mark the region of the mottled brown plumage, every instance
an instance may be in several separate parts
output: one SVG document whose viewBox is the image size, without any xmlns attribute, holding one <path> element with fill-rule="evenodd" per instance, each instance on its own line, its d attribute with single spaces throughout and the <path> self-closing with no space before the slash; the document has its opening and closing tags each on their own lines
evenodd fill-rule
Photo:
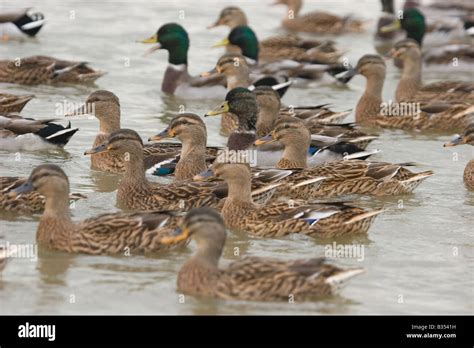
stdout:
<svg viewBox="0 0 474 348">
<path fill-rule="evenodd" d="M 212 297 L 228 300 L 285 301 L 304 301 L 333 295 L 352 277 L 363 272 L 361 268 L 343 269 L 328 263 L 324 258 L 319 258 L 291 261 L 247 256 L 233 262 L 225 268 L 219 268 L 218 263 L 225 245 L 226 235 L 224 222 L 218 213 L 209 209 L 201 208 L 188 213 L 182 225 L 182 233 L 176 237 L 167 239 L 167 243 L 173 243 L 189 235 L 197 242 L 198 250 L 181 268 L 178 275 L 177 284 L 179 292 L 195 296 Z"/>
<path fill-rule="evenodd" d="M 106 73 L 90 68 L 86 62 L 81 62 L 67 61 L 45 56 L 31 56 L 33 57 L 20 58 L 12 60 L 0 60 L 0 82 L 14 83 L 28 85 L 50 84 L 61 83 L 75 84 L 84 83 L 91 83 Z"/>
<path fill-rule="evenodd" d="M 470 124 L 464 131 L 461 135 L 457 135 L 450 141 L 444 144 L 445 147 L 455 146 L 459 145 L 466 144 L 474 146 L 474 124 Z M 466 186 L 469 190 L 474 191 L 474 159 L 471 159 L 467 164 L 465 168 L 463 176 L 464 182 Z"/>
<path fill-rule="evenodd" d="M 16 95 L 5 93 L 0 93 L 0 114 L 4 114 L 20 112 L 30 100 L 31 100 L 35 97 L 32 95 Z"/>
</svg>

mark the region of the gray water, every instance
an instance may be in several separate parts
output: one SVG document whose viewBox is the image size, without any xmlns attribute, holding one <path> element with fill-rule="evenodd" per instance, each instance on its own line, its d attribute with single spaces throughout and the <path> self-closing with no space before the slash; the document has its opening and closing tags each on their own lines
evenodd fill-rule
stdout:
<svg viewBox="0 0 474 348">
<path fill-rule="evenodd" d="M 364 245 L 364 260 L 336 259 L 338 265 L 366 267 L 366 273 L 352 280 L 340 295 L 319 302 L 291 303 L 233 302 L 197 299 L 189 296 L 181 304 L 176 289 L 176 275 L 181 265 L 193 252 L 195 244 L 184 250 L 147 257 L 139 256 L 119 257 L 76 255 L 40 250 L 39 260 L 12 259 L 4 271 L 0 287 L 0 314 L 114 314 L 393 314 L 473 313 L 473 215 L 474 193 L 466 190 L 462 180 L 464 166 L 474 153 L 469 146 L 447 149 L 441 145 L 451 137 L 381 131 L 381 137 L 368 147 L 383 150 L 374 159 L 395 162 L 415 161 L 420 163 L 418 170 L 432 169 L 436 174 L 420 185 L 413 195 L 380 199 L 363 199 L 361 204 L 371 207 L 385 207 L 390 210 L 377 218 L 367 237 L 337 241 Z M 181 103 L 187 110 L 201 115 L 218 104 L 219 100 L 182 101 L 165 96 L 160 92 L 161 78 L 167 64 L 167 54 L 163 50 L 143 58 L 147 46 L 134 42 L 152 35 L 163 23 L 174 21 L 181 23 L 191 36 L 190 73 L 197 74 L 212 68 L 222 51 L 209 47 L 227 35 L 228 28 L 205 29 L 214 21 L 223 6 L 233 4 L 243 8 L 260 38 L 284 32 L 278 27 L 285 9 L 268 5 L 273 1 L 222 1 L 212 0 L 190 1 L 90 1 L 50 0 L 40 1 L 6 0 L 0 5 L 4 8 L 33 6 L 44 13 L 48 21 L 35 41 L 0 43 L 0 58 L 5 59 L 40 54 L 90 62 L 91 66 L 109 72 L 97 81 L 98 88 L 111 90 L 120 97 L 122 108 L 122 127 L 135 129 L 146 139 L 164 128 L 169 117 L 176 114 Z M 81 128 L 63 151 L 22 152 L 18 161 L 13 153 L 0 150 L 0 175 L 28 175 L 36 165 L 51 162 L 62 167 L 69 176 L 72 191 L 86 194 L 88 199 L 77 203 L 72 212 L 76 220 L 115 210 L 116 178 L 90 170 L 88 157 L 83 156 L 84 150 L 89 149 L 98 130 L 97 119 L 73 120 L 73 126 Z M 324 253 L 325 245 L 300 235 L 279 239 L 258 239 L 242 233 L 230 233 L 221 264 L 237 259 L 233 249 L 238 246 L 240 254 L 289 259 L 319 257 Z M 364 53 L 373 53 L 373 27 L 381 9 L 378 1 L 307 0 L 303 10 L 322 9 L 342 14 L 352 12 L 369 21 L 367 33 L 333 37 L 353 64 Z M 90 87 L 21 86 L 0 84 L 0 91 L 15 93 L 33 93 L 37 97 L 23 110 L 23 115 L 34 117 L 57 117 L 58 104 L 83 102 L 94 89 Z M 364 80 L 357 76 L 346 89 L 326 82 L 291 88 L 283 100 L 286 104 L 301 105 L 331 103 L 336 110 L 353 109 L 364 87 Z M 38 217 L 20 217 L 2 216 L 0 235 L 11 243 L 34 243 Z M 446 78 L 470 80 L 473 74 L 456 68 L 446 72 L 433 69 L 424 73 L 425 82 Z M 206 119 L 210 145 L 222 145 L 226 140 L 218 135 L 219 118 Z M 398 72 L 389 62 L 388 74 L 384 93 L 387 100 L 393 98 Z"/>
</svg>

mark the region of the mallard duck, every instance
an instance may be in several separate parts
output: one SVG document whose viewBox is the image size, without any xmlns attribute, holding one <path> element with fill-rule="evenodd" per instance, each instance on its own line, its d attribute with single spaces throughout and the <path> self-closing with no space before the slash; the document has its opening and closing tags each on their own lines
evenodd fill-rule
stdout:
<svg viewBox="0 0 474 348">
<path fill-rule="evenodd" d="M 458 102 L 465 102 L 474 103 L 474 83 L 465 81 L 444 81 L 433 83 L 423 86 L 422 81 L 422 70 L 421 51 L 417 41 L 410 39 L 406 39 L 396 43 L 389 53 L 392 58 L 399 59 L 403 62 L 403 70 L 401 78 L 396 91 L 396 101 L 399 102 L 405 101 L 430 102 L 434 100 L 437 102 L 443 101 Z"/>
<path fill-rule="evenodd" d="M 120 125 L 121 111 L 119 98 L 112 92 L 105 90 L 98 90 L 89 95 L 84 105 L 70 113 L 66 116 L 79 116 L 89 114 L 95 116 L 100 122 L 99 129 L 99 133 L 94 140 L 93 147 L 96 147 L 106 142 L 111 133 L 120 129 Z M 160 162 L 174 158 L 181 150 L 181 145 L 173 143 L 146 143 L 143 149 L 145 158 L 144 162 L 145 168 L 150 168 Z M 98 153 L 91 155 L 91 168 L 97 170 L 113 173 L 122 173 L 125 171 L 124 166 L 124 158 L 120 156 L 116 156 L 112 153 Z"/>
<path fill-rule="evenodd" d="M 210 158 L 206 155 L 207 133 L 205 124 L 199 116 L 191 113 L 184 113 L 176 116 L 171 120 L 167 128 L 163 131 L 149 139 L 149 141 L 158 141 L 167 138 L 178 138 L 182 144 L 181 152 L 179 156 L 179 160 L 176 164 L 173 170 L 174 174 L 174 180 L 177 181 L 191 179 L 199 173 L 207 169 L 207 162 L 215 158 L 219 148 L 213 147 L 214 155 Z"/>
<path fill-rule="evenodd" d="M 0 143 L 3 148 L 11 151 L 28 150 L 35 150 L 49 148 L 58 146 L 62 148 L 67 144 L 70 139 L 78 130 L 78 128 L 71 128 L 70 121 L 66 127 L 53 122 L 55 119 L 50 119 L 38 120 L 30 118 L 25 118 L 18 115 L 10 114 L 6 116 L 0 116 Z"/>
<path fill-rule="evenodd" d="M 445 147 L 449 147 L 454 146 L 465 144 L 474 145 L 474 124 L 470 124 L 464 131 L 461 135 L 457 135 L 450 141 L 444 144 Z M 474 191 L 474 158 L 467 163 L 465 168 L 463 178 L 466 186 L 469 190 Z"/>
<path fill-rule="evenodd" d="M 197 76 L 193 77 L 188 72 L 188 61 L 187 57 L 190 42 L 187 32 L 181 25 L 174 23 L 169 23 L 160 27 L 155 35 L 145 40 L 140 41 L 143 43 L 156 43 L 157 45 L 151 48 L 147 53 L 151 53 L 159 49 L 164 49 L 168 51 L 169 55 L 168 60 L 169 64 L 164 75 L 161 88 L 163 92 L 184 98 L 200 99 L 205 98 L 221 98 L 226 94 L 225 83 L 220 75 L 209 78 Z"/>
<path fill-rule="evenodd" d="M 335 48 L 335 42 L 330 40 L 320 41 L 301 38 L 293 34 L 289 35 L 281 35 L 268 38 L 259 42 L 259 57 L 261 62 L 271 62 L 276 60 L 287 59 L 306 62 L 317 62 L 321 64 L 336 64 L 343 53 Z M 241 8 L 234 6 L 229 6 L 222 10 L 216 22 L 207 28 L 211 28 L 222 25 L 228 26 L 231 30 L 239 26 L 247 26 L 248 24 L 246 15 Z M 230 45 L 226 47 L 229 52 L 235 52 L 237 48 Z"/>
<path fill-rule="evenodd" d="M 380 56 L 368 54 L 359 59 L 357 66 L 349 71 L 343 76 L 342 80 L 346 82 L 356 74 L 360 74 L 366 78 L 367 82 L 365 90 L 357 105 L 355 115 L 356 122 L 362 124 L 379 127 L 401 129 L 412 131 L 417 130 L 426 130 L 447 131 L 455 129 L 462 129 L 472 122 L 474 115 L 474 106 L 469 104 L 439 105 L 435 103 L 421 105 L 415 100 L 405 104 L 396 103 L 392 109 L 392 103 L 383 103 L 382 93 L 386 72 L 386 68 L 384 60 Z"/>
<path fill-rule="evenodd" d="M 33 99 L 35 95 L 16 95 L 5 93 L 0 93 L 0 114 L 17 113 L 21 111 L 29 101 Z"/>
<path fill-rule="evenodd" d="M 381 28 L 382 32 L 398 31 L 401 27 L 406 33 L 406 38 L 415 40 L 421 47 L 426 46 L 430 47 L 423 50 L 423 61 L 427 64 L 442 64 L 446 66 L 453 66 L 453 61 L 460 62 L 464 61 L 470 63 L 474 62 L 474 50 L 469 43 L 451 43 L 447 41 L 443 43 L 437 36 L 433 41 L 431 45 L 424 42 L 425 35 L 427 31 L 425 17 L 419 9 L 414 7 L 410 7 L 403 10 L 403 18 L 395 20 L 393 23 Z M 401 62 L 396 65 L 401 67 Z"/>
<path fill-rule="evenodd" d="M 353 19 L 351 15 L 343 17 L 326 12 L 320 11 L 314 11 L 300 16 L 300 11 L 303 5 L 303 0 L 276 0 L 275 5 L 281 4 L 286 5 L 288 9 L 288 15 L 286 15 L 282 21 L 282 25 L 285 29 L 298 32 L 325 34 L 341 34 L 351 32 L 364 32 L 364 23 L 359 20 Z"/>
<path fill-rule="evenodd" d="M 149 182 L 145 175 L 144 162 L 143 143 L 140 137 L 135 131 L 128 129 L 122 129 L 113 132 L 105 143 L 85 152 L 85 154 L 91 154 L 112 152 L 112 155 L 120 157 L 127 156 L 128 160 L 124 161 L 125 174 L 120 183 L 117 194 L 117 205 L 125 209 L 142 210 L 162 210 L 189 209 L 196 207 L 207 205 L 212 206 L 217 206 L 220 199 L 216 185 L 197 185 L 194 183 L 177 183 L 167 185 Z"/>
<path fill-rule="evenodd" d="M 300 233 L 323 238 L 330 238 L 338 236 L 362 233 L 366 233 L 374 219 L 382 210 L 369 211 L 342 203 L 314 204 L 301 201 L 268 203 L 264 207 L 254 203 L 251 194 L 251 172 L 248 163 L 225 163 L 216 161 L 209 170 L 196 176 L 195 180 L 201 180 L 211 175 L 224 179 L 228 186 L 228 194 L 221 211 L 228 228 L 246 231 L 252 234 L 264 237 L 279 237 L 294 233 Z"/>
<path fill-rule="evenodd" d="M 36 190 L 33 190 L 15 197 L 10 196 L 8 192 L 21 186 L 27 182 L 29 178 L 23 177 L 0 177 L 0 211 L 24 215 L 34 214 L 43 212 L 45 205 L 45 198 L 41 193 Z M 78 193 L 73 193 L 69 195 L 69 201 L 73 202 L 87 197 Z"/>
<path fill-rule="evenodd" d="M 198 248 L 197 252 L 182 266 L 179 272 L 177 282 L 178 291 L 187 295 L 218 298 L 228 300 L 283 301 L 287 301 L 292 296 L 297 302 L 333 295 L 351 278 L 364 272 L 362 268 L 343 269 L 328 263 L 322 258 L 289 261 L 248 256 L 243 257 L 232 263 L 224 269 L 218 267 L 218 263 L 223 251 L 226 239 L 226 231 L 223 219 L 216 211 L 205 208 L 199 208 L 191 211 L 187 214 L 179 230 L 180 234 L 163 240 L 164 243 L 173 244 L 189 237 L 196 241 Z"/>
<path fill-rule="evenodd" d="M 45 22 L 44 15 L 38 12 L 36 13 L 28 14 L 29 9 L 21 9 L 23 10 L 8 12 L 2 12 L 0 15 L 0 40 L 6 41 L 12 38 L 34 37 L 41 29 Z"/>
<path fill-rule="evenodd" d="M 321 64 L 317 58 L 308 56 L 305 60 L 301 56 L 299 62 L 291 58 L 291 54 L 285 51 L 277 52 L 281 53 L 280 56 L 274 56 L 267 60 L 261 56 L 258 39 L 253 30 L 247 26 L 238 26 L 231 30 L 228 37 L 216 43 L 213 47 L 230 46 L 239 47 L 241 55 L 245 56 L 252 70 L 256 70 L 259 73 L 269 75 L 281 74 L 290 77 L 295 77 L 309 79 L 320 79 L 326 72 L 333 75 L 341 72 L 347 70 L 345 66 L 336 59 L 336 62 L 325 63 Z"/>
<path fill-rule="evenodd" d="M 27 85 L 54 84 L 59 83 L 76 84 L 93 82 L 106 73 L 104 72 L 90 68 L 86 62 L 79 62 L 60 60 L 52 57 L 42 56 L 34 56 L 25 58 L 10 60 L 0 60 L 0 82 L 13 83 Z"/>
<path fill-rule="evenodd" d="M 38 226 L 36 239 L 39 244 L 45 247 L 72 253 L 99 254 L 119 254 L 128 252 L 133 253 L 151 252 L 169 248 L 161 243 L 161 239 L 166 236 L 175 229 L 179 218 L 176 212 L 156 212 L 127 214 L 119 212 L 102 214 L 76 223 L 71 220 L 69 206 L 69 181 L 63 170 L 55 165 L 44 164 L 35 168 L 28 179 L 21 186 L 17 186 L 9 192 L 9 196 L 26 195 L 36 192 L 45 197 L 45 209 Z"/>
</svg>

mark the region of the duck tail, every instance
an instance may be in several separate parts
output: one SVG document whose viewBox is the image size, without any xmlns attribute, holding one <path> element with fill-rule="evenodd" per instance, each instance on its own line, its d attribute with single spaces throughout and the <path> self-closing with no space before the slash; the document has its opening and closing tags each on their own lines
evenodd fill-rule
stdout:
<svg viewBox="0 0 474 348">
<path fill-rule="evenodd" d="M 401 181 L 401 184 L 406 188 L 407 192 L 411 192 L 423 181 L 427 178 L 435 174 L 434 173 L 433 171 L 426 171 L 417 174 L 405 180 Z"/>
<path fill-rule="evenodd" d="M 41 129 L 35 133 L 46 141 L 56 145 L 60 147 L 64 147 L 68 143 L 71 138 L 78 130 L 78 128 L 71 129 L 71 124 L 70 121 L 66 127 L 61 125 L 53 123 L 48 123 Z"/>
<path fill-rule="evenodd" d="M 25 13 L 25 14 L 14 21 L 13 22 L 22 32 L 31 37 L 34 37 L 41 29 L 45 22 L 44 15 L 41 13 L 36 13 L 29 15 Z"/>
<path fill-rule="evenodd" d="M 350 279 L 365 272 L 366 271 L 362 268 L 353 268 L 355 269 L 350 269 L 342 270 L 331 276 L 325 279 L 325 283 L 331 286 L 333 292 L 336 293 L 346 285 Z"/>
</svg>

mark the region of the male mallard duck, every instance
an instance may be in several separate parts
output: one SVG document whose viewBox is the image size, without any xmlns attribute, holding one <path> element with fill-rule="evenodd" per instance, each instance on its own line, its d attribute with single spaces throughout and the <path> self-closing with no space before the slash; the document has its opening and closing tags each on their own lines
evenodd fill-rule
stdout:
<svg viewBox="0 0 474 348">
<path fill-rule="evenodd" d="M 26 118 L 13 114 L 6 116 L 0 116 L 0 143 L 3 149 L 7 149 L 12 151 L 25 150 L 35 150 L 47 148 L 53 146 L 64 147 L 70 139 L 78 130 L 78 128 L 71 128 L 71 122 L 65 127 L 57 123 L 53 123 L 54 119 L 37 120 L 30 118 Z"/>
<path fill-rule="evenodd" d="M 96 147 L 106 142 L 110 134 L 120 129 L 120 124 L 121 112 L 119 99 L 114 93 L 104 90 L 98 90 L 89 95 L 84 105 L 66 116 L 77 116 L 89 114 L 93 115 L 99 120 L 100 124 L 99 133 L 94 140 L 93 147 Z M 179 144 L 169 143 L 149 143 L 144 145 L 145 168 L 150 168 L 157 163 L 167 159 L 174 158 L 182 148 Z M 117 156 L 112 153 L 98 153 L 91 155 L 91 168 L 94 169 L 112 173 L 124 173 L 124 157 Z"/>
<path fill-rule="evenodd" d="M 163 131 L 149 139 L 149 141 L 158 141 L 167 138 L 178 138 L 182 144 L 181 152 L 179 156 L 179 160 L 176 164 L 174 170 L 174 180 L 178 181 L 183 180 L 191 179 L 199 173 L 207 169 L 207 161 L 211 158 L 206 158 L 206 154 L 207 132 L 205 124 L 199 116 L 191 113 L 184 113 L 176 116 L 171 120 L 167 128 Z M 218 148 L 212 148 L 215 153 L 212 159 L 217 155 Z"/>
<path fill-rule="evenodd" d="M 323 41 L 304 39 L 292 34 L 289 35 L 281 35 L 262 40 L 259 44 L 260 51 L 259 56 L 261 62 L 269 62 L 284 59 L 289 59 L 297 61 L 312 62 L 318 62 L 321 64 L 337 64 L 342 53 L 336 49 L 334 42 L 329 40 Z M 248 26 L 246 15 L 240 7 L 230 6 L 222 10 L 217 21 L 210 28 L 222 25 L 228 26 L 231 30 L 239 26 Z M 226 47 L 229 52 L 234 52 L 237 48 L 230 45 Z"/>
<path fill-rule="evenodd" d="M 168 61 L 169 63 L 162 82 L 162 91 L 179 97 L 196 99 L 209 98 L 222 98 L 225 94 L 224 82 L 221 76 L 216 76 L 209 78 L 197 76 L 193 77 L 188 72 L 188 62 L 187 58 L 190 41 L 187 32 L 181 25 L 174 23 L 169 23 L 160 27 L 155 35 L 145 40 L 140 41 L 143 43 L 156 43 L 157 45 L 150 49 L 147 53 L 151 53 L 159 49 L 164 49 L 168 51 L 169 55 Z"/>
<path fill-rule="evenodd" d="M 309 79 L 320 79 L 326 72 L 332 75 L 348 70 L 338 60 L 337 56 L 335 62 L 321 63 L 317 58 L 309 56 L 305 59 L 301 58 L 297 61 L 291 57 L 291 53 L 288 57 L 287 52 L 283 51 L 280 56 L 270 58 L 266 60 L 261 54 L 257 37 L 252 29 L 247 26 L 238 26 L 231 30 L 227 38 L 220 41 L 214 47 L 227 46 L 231 45 L 239 48 L 242 55 L 245 56 L 251 68 L 262 74 L 269 75 L 282 74 L 289 77 L 295 77 Z"/>
<path fill-rule="evenodd" d="M 35 190 L 15 197 L 8 195 L 9 191 L 21 186 L 27 182 L 29 178 L 23 177 L 0 177 L 0 211 L 26 215 L 34 214 L 43 212 L 45 205 L 45 197 L 39 192 Z M 71 202 L 86 198 L 83 194 L 73 193 L 69 195 L 69 200 Z"/>
<path fill-rule="evenodd" d="M 43 13 L 38 13 L 28 14 L 29 9 L 22 9 L 22 10 L 11 12 L 2 12 L 0 15 L 0 40 L 6 41 L 12 38 L 34 37 L 40 30 L 44 24 L 45 21 Z"/>
<path fill-rule="evenodd" d="M 117 194 L 117 204 L 125 209 L 142 210 L 163 210 L 188 209 L 205 205 L 216 206 L 219 202 L 219 197 L 215 190 L 217 189 L 216 185 L 197 185 L 194 183 L 178 183 L 166 185 L 149 182 L 145 176 L 143 144 L 141 138 L 135 131 L 127 129 L 122 129 L 113 132 L 105 143 L 85 152 L 85 154 L 91 154 L 111 152 L 113 156 L 121 157 L 127 156 L 128 160 L 124 162 L 125 173 L 123 178 L 120 183 Z"/>
<path fill-rule="evenodd" d="M 284 152 L 276 167 L 280 169 L 304 169 L 299 172 L 293 174 L 285 179 L 290 185 L 290 189 L 284 186 L 276 196 L 283 195 L 293 198 L 309 199 L 313 198 L 328 197 L 350 194 L 366 194 L 380 196 L 405 194 L 412 191 L 425 179 L 434 173 L 430 171 L 419 173 L 413 173 L 403 167 L 411 164 L 395 164 L 380 162 L 368 162 L 360 160 L 343 160 L 329 161 L 324 164 L 308 167 L 307 153 L 311 143 L 311 134 L 300 119 L 289 117 L 282 117 L 275 124 L 274 130 L 267 136 L 256 141 L 256 145 L 260 145 L 278 141 L 284 146 Z"/>
<path fill-rule="evenodd" d="M 279 237 L 293 233 L 300 233 L 325 238 L 330 238 L 343 235 L 366 233 L 374 219 L 383 210 L 369 211 L 341 203 L 317 204 L 307 203 L 303 201 L 285 202 L 268 203 L 264 207 L 254 203 L 251 194 L 251 171 L 247 163 L 224 163 L 216 161 L 210 170 L 195 177 L 196 181 L 213 175 L 226 181 L 228 187 L 228 194 L 221 211 L 228 228 L 246 231 L 252 234 L 264 237 Z"/>
<path fill-rule="evenodd" d="M 388 52 L 395 42 L 399 41 L 405 37 L 405 35 L 401 28 L 397 29 L 395 27 L 391 28 L 391 25 L 397 20 L 396 13 L 395 15 L 394 0 L 381 0 L 382 8 L 382 14 L 379 18 L 376 26 L 375 39 L 375 47 L 378 54 L 384 55 Z M 385 29 L 390 26 L 390 31 Z"/>
<path fill-rule="evenodd" d="M 427 64 L 442 64 L 457 67 L 452 63 L 463 61 L 470 63 L 474 62 L 474 50 L 470 44 L 454 43 L 447 42 L 443 43 L 437 38 L 434 41 L 432 45 L 427 44 L 424 42 L 425 34 L 427 30 L 425 22 L 425 17 L 420 10 L 414 7 L 404 9 L 403 14 L 403 18 L 397 19 L 391 24 L 381 28 L 381 32 L 390 32 L 402 28 L 406 33 L 406 38 L 415 40 L 422 48 L 424 43 L 427 46 L 434 46 L 436 47 L 428 48 L 423 50 L 423 61 Z"/>
<path fill-rule="evenodd" d="M 86 62 L 81 62 L 67 61 L 45 56 L 32 56 L 32 57 L 10 60 L 0 60 L 0 82 L 12 83 L 28 85 L 50 84 L 63 83 L 72 84 L 87 83 L 91 83 L 106 73 L 89 67 Z"/>
<path fill-rule="evenodd" d="M 392 110 L 392 104 L 388 103 L 383 104 L 382 93 L 386 72 L 386 66 L 384 61 L 380 56 L 368 54 L 359 59 L 356 67 L 347 72 L 343 78 L 344 83 L 356 74 L 360 74 L 367 79 L 366 87 L 364 93 L 357 104 L 355 116 L 356 122 L 367 125 L 386 128 L 392 128 L 408 130 L 427 130 L 446 131 L 456 129 L 462 129 L 469 124 L 474 116 L 474 106 L 467 104 L 444 105 L 440 106 L 435 104 L 420 105 L 415 99 L 410 103 L 396 103 L 396 109 Z"/>
<path fill-rule="evenodd" d="M 454 146 L 465 144 L 474 145 L 474 124 L 470 124 L 464 131 L 462 135 L 457 135 L 450 141 L 444 144 L 445 147 L 449 147 Z M 474 158 L 467 163 L 465 168 L 463 177 L 466 186 L 469 190 L 474 191 Z"/>
<path fill-rule="evenodd" d="M 395 59 L 400 59 L 403 63 L 403 69 L 401 78 L 396 91 L 396 102 L 406 101 L 429 102 L 435 100 L 436 102 L 445 101 L 456 102 L 460 103 L 465 102 L 474 103 L 474 83 L 461 81 L 442 81 L 423 86 L 422 83 L 422 70 L 421 51 L 417 41 L 410 39 L 406 39 L 396 43 L 390 52 L 391 57 Z"/>
<path fill-rule="evenodd" d="M 351 32 L 360 32 L 364 31 L 364 23 L 359 20 L 353 19 L 351 15 L 343 17 L 326 12 L 320 11 L 316 11 L 301 15 L 299 14 L 303 4 L 303 0 L 276 0 L 275 5 L 281 4 L 286 5 L 288 9 L 287 14 L 282 21 L 282 26 L 286 29 L 293 31 L 300 32 L 326 34 L 341 34 Z"/>
<path fill-rule="evenodd" d="M 198 250 L 180 269 L 177 281 L 178 291 L 187 295 L 213 297 L 228 300 L 285 301 L 292 295 L 295 301 L 303 301 L 335 294 L 351 278 L 363 272 L 362 268 L 343 269 L 328 263 L 322 258 L 289 261 L 248 256 L 242 258 L 232 263 L 224 269 L 218 267 L 218 263 L 223 251 L 226 239 L 226 231 L 223 219 L 216 211 L 200 207 L 189 212 L 184 219 L 179 235 L 164 239 L 163 243 L 173 244 L 189 237 L 197 242 Z"/>
<path fill-rule="evenodd" d="M 16 113 L 21 111 L 29 101 L 33 99 L 35 95 L 16 95 L 5 93 L 0 93 L 0 114 Z"/>
<path fill-rule="evenodd" d="M 69 206 L 69 181 L 62 169 L 55 165 L 45 164 L 35 168 L 26 182 L 10 191 L 9 196 L 27 195 L 34 191 L 45 197 L 45 208 L 37 229 L 37 242 L 41 245 L 49 248 L 72 253 L 101 254 L 116 254 L 125 253 L 128 249 L 131 253 L 142 252 L 151 252 L 168 248 L 161 243 L 161 239 L 166 236 L 176 228 L 179 217 L 174 212 L 156 212 L 128 214 L 118 212 L 103 214 L 75 223 L 71 220 Z"/>
</svg>

